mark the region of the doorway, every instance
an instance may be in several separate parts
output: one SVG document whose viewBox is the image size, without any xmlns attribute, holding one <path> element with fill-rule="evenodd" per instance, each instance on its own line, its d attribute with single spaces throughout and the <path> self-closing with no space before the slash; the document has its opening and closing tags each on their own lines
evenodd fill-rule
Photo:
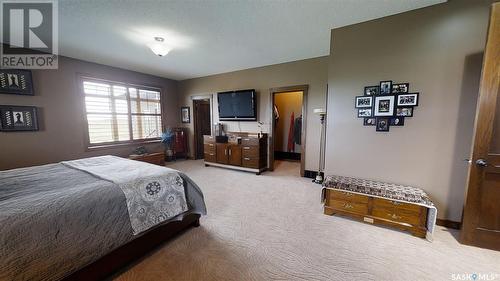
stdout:
<svg viewBox="0 0 500 281">
<path fill-rule="evenodd" d="M 193 112 L 194 134 L 194 159 L 204 159 L 204 146 L 203 135 L 211 135 L 211 112 L 210 99 L 193 99 Z"/>
<path fill-rule="evenodd" d="M 300 163 L 300 171 L 296 173 L 304 177 L 305 163 L 305 148 L 307 96 L 308 85 L 295 86 L 276 88 L 271 89 L 271 128 L 269 161 L 269 170 L 274 171 L 275 165 L 283 166 L 282 163 L 289 163 L 293 161 Z M 285 164 L 288 168 L 290 164 Z"/>
</svg>

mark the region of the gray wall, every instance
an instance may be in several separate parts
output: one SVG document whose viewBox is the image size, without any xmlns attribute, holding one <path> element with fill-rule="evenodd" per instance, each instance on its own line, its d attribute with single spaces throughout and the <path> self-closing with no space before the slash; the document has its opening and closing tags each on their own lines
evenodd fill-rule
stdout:
<svg viewBox="0 0 500 281">
<path fill-rule="evenodd" d="M 331 34 L 331 53 L 329 60 L 328 127 L 327 131 L 326 172 L 330 174 L 345 175 L 411 185 L 423 188 L 428 192 L 438 207 L 438 217 L 460 221 L 462 212 L 468 165 L 462 159 L 469 158 L 480 72 L 489 16 L 489 1 L 451 1 L 447 3 L 333 30 Z M 388 133 L 375 132 L 375 127 L 364 127 L 362 120 L 357 118 L 354 106 L 354 97 L 363 93 L 363 87 L 376 84 L 383 79 L 410 83 L 410 91 L 420 92 L 420 100 L 412 118 L 406 118 L 404 127 L 391 127 Z"/>
<path fill-rule="evenodd" d="M 138 145 L 109 149 L 104 149 L 88 152 L 84 143 L 84 131 L 86 124 L 84 120 L 84 109 L 83 96 L 78 92 L 77 78 L 79 73 L 88 76 L 104 79 L 154 86 L 162 89 L 164 123 L 168 126 L 176 126 L 179 121 L 177 106 L 176 81 L 116 68 L 63 57 L 60 57 L 59 70 L 33 70 L 33 81 L 35 88 L 35 96 L 21 96 L 0 94 L 0 104 L 17 105 L 32 105 L 40 108 L 39 121 L 42 129 L 37 132 L 0 132 L 0 170 L 50 163 L 71 159 L 100 155 L 111 154 L 121 156 L 127 156 Z M 162 150 L 161 146 L 157 144 L 147 146 L 151 150 Z"/>
<path fill-rule="evenodd" d="M 305 168 L 309 170 L 317 170 L 319 150 L 319 118 L 312 113 L 314 108 L 325 106 L 328 56 L 274 65 L 238 71 L 205 77 L 179 81 L 179 106 L 190 106 L 192 111 L 192 97 L 199 96 L 214 96 L 212 114 L 214 122 L 218 122 L 218 114 L 216 97 L 215 93 L 226 90 L 247 89 L 256 89 L 258 102 L 258 120 L 264 122 L 263 132 L 269 132 L 271 114 L 269 88 L 309 84 L 307 118 L 306 155 Z M 220 122 L 226 124 L 229 131 L 260 132 L 256 122 Z M 190 129 L 190 147 L 193 148 L 193 122 L 184 125 Z"/>
</svg>

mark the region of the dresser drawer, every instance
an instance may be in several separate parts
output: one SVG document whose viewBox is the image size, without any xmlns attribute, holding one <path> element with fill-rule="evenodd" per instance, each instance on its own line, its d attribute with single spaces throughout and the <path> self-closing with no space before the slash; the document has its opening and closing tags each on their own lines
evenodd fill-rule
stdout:
<svg viewBox="0 0 500 281">
<path fill-rule="evenodd" d="M 364 203 L 368 203 L 368 196 L 361 195 L 352 193 L 350 192 L 334 190 L 329 190 L 330 198 L 333 199 L 343 200 L 355 202 Z"/>
<path fill-rule="evenodd" d="M 204 146 L 204 152 L 210 152 L 215 153 L 215 144 L 213 143 L 205 143 Z"/>
<path fill-rule="evenodd" d="M 259 155 L 259 147 L 257 146 L 242 146 L 242 153 L 244 157 L 248 157 L 257 158 Z"/>
<path fill-rule="evenodd" d="M 338 210 L 352 213 L 362 215 L 367 215 L 368 213 L 368 207 L 367 203 L 354 202 L 350 201 L 333 199 L 330 199 L 329 203 L 329 207 L 333 208 L 334 210 Z"/>
<path fill-rule="evenodd" d="M 210 135 L 205 135 L 203 136 L 204 142 L 205 143 L 215 143 L 215 137 Z"/>
<path fill-rule="evenodd" d="M 371 215 L 378 218 L 392 221 L 402 223 L 413 225 L 421 225 L 421 219 L 419 214 L 409 210 L 404 209 L 381 207 L 374 206 L 372 210 Z"/>
<path fill-rule="evenodd" d="M 259 138 L 253 137 L 242 137 L 241 144 L 244 146 L 258 146 L 259 144 Z"/>
<path fill-rule="evenodd" d="M 216 162 L 216 156 L 215 151 L 211 152 L 209 151 L 204 151 L 204 160 L 208 162 Z"/>
<path fill-rule="evenodd" d="M 384 208 L 390 210 L 395 209 L 393 208 L 401 209 L 416 213 L 420 213 L 423 207 L 418 205 L 406 203 L 379 198 L 373 198 L 373 203 L 374 207 L 379 208 Z"/>
<path fill-rule="evenodd" d="M 242 165 L 243 167 L 254 168 L 259 168 L 259 158 L 257 157 L 253 157 L 243 156 L 242 159 Z"/>
</svg>

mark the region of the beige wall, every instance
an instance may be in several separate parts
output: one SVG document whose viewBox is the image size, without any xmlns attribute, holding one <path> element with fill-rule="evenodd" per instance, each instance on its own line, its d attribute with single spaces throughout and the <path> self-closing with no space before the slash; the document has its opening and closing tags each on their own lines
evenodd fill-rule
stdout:
<svg viewBox="0 0 500 281">
<path fill-rule="evenodd" d="M 333 30 L 329 63 L 328 123 L 327 136 L 326 173 L 379 180 L 422 187 L 428 192 L 438 208 L 438 217 L 457 221 L 461 220 L 467 169 L 467 164 L 462 160 L 469 157 L 481 64 L 489 15 L 489 1 L 452 1 L 447 3 Z M 362 94 L 364 86 L 377 84 L 380 80 L 391 80 L 410 83 L 410 91 L 420 91 L 420 100 L 412 118 L 406 118 L 404 127 L 391 127 L 388 133 L 375 132 L 375 127 L 363 127 L 362 120 L 355 117 L 354 96 Z"/>
<path fill-rule="evenodd" d="M 292 113 L 294 114 L 294 118 L 298 118 L 302 113 L 302 92 L 287 92 L 283 93 L 277 93 L 274 98 L 280 117 L 276 125 L 275 130 L 275 143 L 274 150 L 277 151 L 288 152 L 288 141 L 290 125 L 290 121 Z M 294 144 L 294 152 L 300 153 L 301 145 Z"/>
<path fill-rule="evenodd" d="M 179 106 L 190 106 L 192 111 L 192 102 L 191 97 L 208 95 L 213 97 L 213 122 L 218 122 L 217 98 L 216 93 L 227 90 L 248 89 L 256 89 L 258 102 L 258 120 L 265 123 L 263 127 L 264 132 L 269 132 L 271 114 L 270 107 L 270 88 L 287 86 L 309 84 L 308 94 L 306 154 L 305 168 L 309 170 L 316 170 L 319 152 L 319 119 L 312 113 L 314 108 L 325 106 L 328 56 L 262 67 L 216 75 L 186 80 L 179 82 Z M 227 125 L 228 131 L 260 132 L 256 122 L 221 122 Z M 190 129 L 190 147 L 193 148 L 193 121 L 189 124 L 183 124 Z"/>
<path fill-rule="evenodd" d="M 37 132 L 0 132 L 0 170 L 50 163 L 71 159 L 108 154 L 127 156 L 137 146 L 132 146 L 87 152 L 84 143 L 84 130 L 85 126 L 83 98 L 78 91 L 77 78 L 79 73 L 98 78 L 154 86 L 162 89 L 162 98 L 165 102 L 163 108 L 166 126 L 177 126 L 179 119 L 177 106 L 176 81 L 130 71 L 62 57 L 60 57 L 59 70 L 33 70 L 33 79 L 35 96 L 21 96 L 0 94 L 0 104 L 17 105 L 32 105 L 40 108 L 39 121 L 42 129 Z M 163 148 L 158 144 L 154 144 L 147 147 L 152 150 L 160 150 Z"/>
</svg>

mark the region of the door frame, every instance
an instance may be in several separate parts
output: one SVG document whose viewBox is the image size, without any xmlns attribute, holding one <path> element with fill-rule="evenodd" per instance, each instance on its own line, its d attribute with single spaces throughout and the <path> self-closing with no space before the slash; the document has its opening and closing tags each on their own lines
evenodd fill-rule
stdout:
<svg viewBox="0 0 500 281">
<path fill-rule="evenodd" d="M 306 139 L 307 110 L 307 103 L 308 91 L 309 85 L 305 84 L 306 85 L 300 85 L 280 87 L 270 88 L 270 120 L 269 153 L 268 162 L 268 168 L 270 171 L 274 171 L 274 158 L 275 120 L 274 112 L 275 100 L 275 94 L 289 92 L 297 92 L 301 91 L 303 93 L 302 100 L 302 119 L 301 142 L 301 157 L 300 172 L 300 176 L 303 177 L 305 173 Z"/>
<path fill-rule="evenodd" d="M 488 161 L 492 155 L 489 151 L 493 134 L 493 129 L 495 117 L 500 118 L 497 114 L 497 100 L 499 98 L 499 88 L 500 81 L 499 76 L 500 68 L 498 64 L 500 39 L 500 3 L 494 3 L 491 7 L 487 39 L 484 55 L 478 101 L 477 105 L 471 157 L 466 193 L 461 234 L 461 243 L 487 248 L 500 250 L 500 246 L 491 242 L 499 236 L 492 237 L 494 230 L 487 230 L 479 227 L 479 223 L 481 200 L 479 197 L 484 177 L 490 167 L 481 167 L 475 163 L 479 159 L 485 159 Z M 490 163 L 494 165 L 497 163 Z"/>
<path fill-rule="evenodd" d="M 209 100 L 210 106 L 210 127 L 211 135 L 213 132 L 213 127 L 212 129 L 213 119 L 213 95 L 198 95 L 194 96 L 191 96 L 191 103 L 193 118 L 192 117 L 193 123 L 193 138 L 192 142 L 193 152 L 193 159 L 197 160 L 196 159 L 197 153 L 197 149 L 196 141 L 198 136 L 197 134 L 197 130 L 195 108 L 195 102 L 201 100 Z"/>
</svg>

